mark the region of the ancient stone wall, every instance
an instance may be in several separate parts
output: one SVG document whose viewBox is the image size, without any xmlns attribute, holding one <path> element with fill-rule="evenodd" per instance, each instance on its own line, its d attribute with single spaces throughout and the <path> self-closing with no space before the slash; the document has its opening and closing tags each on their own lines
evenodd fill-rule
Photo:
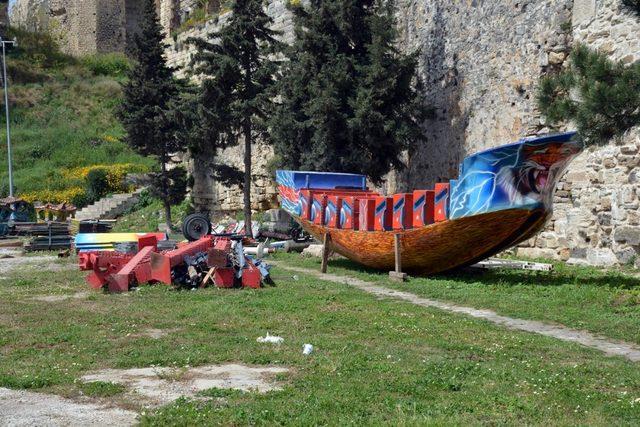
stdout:
<svg viewBox="0 0 640 427">
<path fill-rule="evenodd" d="M 9 18 L 11 25 L 33 30 L 49 32 L 57 39 L 63 51 L 74 56 L 79 56 L 101 52 L 125 52 L 128 38 L 139 28 L 140 8 L 140 0 L 16 0 L 10 11 Z"/>
<path fill-rule="evenodd" d="M 640 268 L 640 198 L 640 129 L 636 128 L 604 147 L 591 147 L 578 157 L 570 166 L 555 196 L 555 212 L 552 220 L 545 231 L 529 242 L 530 247 L 518 249 L 520 254 L 567 259 L 577 263 L 596 265 L 633 264 Z M 579 42 L 608 54 L 612 59 L 630 63 L 640 60 L 640 19 L 623 8 L 619 0 L 575 0 L 572 12 L 572 29 L 574 42 Z"/>
<path fill-rule="evenodd" d="M 408 159 L 409 168 L 398 179 L 399 186 L 414 187 L 431 186 L 438 180 L 456 176 L 459 162 L 470 153 L 516 140 L 523 136 L 536 133 L 544 127 L 534 106 L 535 90 L 540 75 L 563 62 L 569 43 L 572 0 L 520 1 L 484 1 L 410 0 L 399 2 L 398 21 L 401 32 L 401 45 L 404 51 L 420 51 L 420 73 L 425 83 L 427 99 L 435 109 L 435 118 L 425 123 L 426 141 L 419 146 Z"/>
</svg>

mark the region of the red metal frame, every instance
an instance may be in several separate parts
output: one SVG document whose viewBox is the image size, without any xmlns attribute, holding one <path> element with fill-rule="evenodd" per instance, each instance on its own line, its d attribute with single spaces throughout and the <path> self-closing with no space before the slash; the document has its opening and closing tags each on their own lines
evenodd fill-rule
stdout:
<svg viewBox="0 0 640 427">
<path fill-rule="evenodd" d="M 192 256 L 201 252 L 207 252 L 213 245 L 214 236 L 208 235 L 196 241 L 184 245 L 174 250 L 163 253 L 151 253 L 151 275 L 152 279 L 169 285 L 172 283 L 171 276 L 171 269 L 184 262 L 184 256 Z"/>
</svg>

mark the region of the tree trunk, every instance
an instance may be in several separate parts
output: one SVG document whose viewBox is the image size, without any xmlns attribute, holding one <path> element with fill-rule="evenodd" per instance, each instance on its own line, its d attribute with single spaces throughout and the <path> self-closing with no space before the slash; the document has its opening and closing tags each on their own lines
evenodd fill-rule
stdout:
<svg viewBox="0 0 640 427">
<path fill-rule="evenodd" d="M 171 214 L 171 208 L 169 200 L 169 185 L 166 166 L 166 153 L 163 153 L 161 157 L 161 168 L 162 178 L 161 176 L 162 186 L 163 202 L 165 210 L 166 227 L 169 232 L 173 229 Z"/>
<path fill-rule="evenodd" d="M 244 164 L 244 183 L 243 187 L 245 230 L 245 234 L 249 237 L 253 237 L 252 225 L 251 202 L 251 170 L 252 158 L 251 160 L 252 148 L 251 119 L 246 117 L 243 132 L 245 141 Z"/>
</svg>

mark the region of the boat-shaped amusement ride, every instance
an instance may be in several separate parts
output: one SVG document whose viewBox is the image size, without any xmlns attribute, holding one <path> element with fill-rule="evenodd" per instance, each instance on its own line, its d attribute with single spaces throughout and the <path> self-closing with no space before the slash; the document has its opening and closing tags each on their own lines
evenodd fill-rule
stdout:
<svg viewBox="0 0 640 427">
<path fill-rule="evenodd" d="M 330 248 L 352 260 L 375 269 L 390 270 L 394 268 L 394 236 L 399 234 L 403 270 L 420 274 L 433 274 L 472 264 L 526 240 L 542 229 L 552 213 L 553 194 L 558 180 L 569 163 L 583 148 L 575 132 L 532 138 L 526 138 L 514 143 L 489 149 L 469 156 L 460 164 L 458 178 L 435 184 L 434 189 L 419 189 L 406 193 L 383 195 L 368 188 L 365 175 L 338 173 L 278 170 L 276 176 L 282 205 L 307 232 L 321 241 L 328 232 Z"/>
</svg>

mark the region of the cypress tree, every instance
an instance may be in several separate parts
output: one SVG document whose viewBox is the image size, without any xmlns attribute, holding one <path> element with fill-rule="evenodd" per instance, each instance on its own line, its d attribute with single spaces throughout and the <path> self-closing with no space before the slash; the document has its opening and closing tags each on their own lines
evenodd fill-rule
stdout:
<svg viewBox="0 0 640 427">
<path fill-rule="evenodd" d="M 539 108 L 552 125 L 573 120 L 586 144 L 604 144 L 614 137 L 621 135 L 629 129 L 640 124 L 640 62 L 628 66 L 620 62 L 613 62 L 605 55 L 578 44 L 571 53 L 569 67 L 559 73 L 542 79 L 537 99 Z"/>
<path fill-rule="evenodd" d="M 196 143 L 201 148 L 218 149 L 244 143 L 244 170 L 240 171 L 228 165 L 219 165 L 214 172 L 217 178 L 229 184 L 236 183 L 243 189 L 244 214 L 247 234 L 251 236 L 251 186 L 252 144 L 257 139 L 268 140 L 264 122 L 272 107 L 271 92 L 279 63 L 273 58 L 282 48 L 276 37 L 278 33 L 270 29 L 274 21 L 264 12 L 262 0 L 235 0 L 230 18 L 219 31 L 209 34 L 209 40 L 190 39 L 197 49 L 193 59 L 193 73 L 203 78 L 195 110 L 198 117 L 196 121 L 199 128 Z"/>
<path fill-rule="evenodd" d="M 292 5 L 295 28 L 295 42 L 287 53 L 288 61 L 284 68 L 279 86 L 279 103 L 270 121 L 270 129 L 278 166 L 294 169 L 362 173 L 378 183 L 391 168 L 402 169 L 401 154 L 414 142 L 422 138 L 420 124 L 425 112 L 418 89 L 417 66 L 417 53 L 406 55 L 400 53 L 395 47 L 397 32 L 393 15 L 394 5 L 393 1 L 371 0 L 311 0 L 306 7 L 299 3 Z"/>
<path fill-rule="evenodd" d="M 126 141 L 133 149 L 142 154 L 157 157 L 161 172 L 155 175 L 154 187 L 163 201 L 167 227 L 172 228 L 170 203 L 177 200 L 171 189 L 173 181 L 165 167 L 171 153 L 181 150 L 184 145 L 175 137 L 179 124 L 171 118 L 172 103 L 179 94 L 180 83 L 173 77 L 173 70 L 167 66 L 163 51 L 166 47 L 163 42 L 162 28 L 157 17 L 154 0 L 144 0 L 144 7 L 140 32 L 135 35 L 131 53 L 134 60 L 134 65 L 129 73 L 127 82 L 123 84 L 124 100 L 119 112 L 119 117 L 127 133 Z"/>
</svg>

